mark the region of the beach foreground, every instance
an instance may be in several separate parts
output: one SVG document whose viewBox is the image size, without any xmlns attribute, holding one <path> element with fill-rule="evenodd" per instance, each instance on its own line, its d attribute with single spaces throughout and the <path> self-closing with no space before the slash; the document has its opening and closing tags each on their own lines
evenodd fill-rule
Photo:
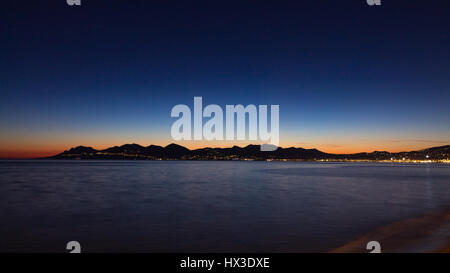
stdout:
<svg viewBox="0 0 450 273">
<path fill-rule="evenodd" d="M 381 252 L 390 253 L 420 253 L 429 252 L 450 253 L 450 209 L 436 213 L 434 213 L 399 221 L 393 223 L 379 228 L 360 237 L 338 248 L 334 249 L 329 252 L 336 253 L 354 253 L 367 252 L 366 247 L 367 242 L 372 241 L 378 241 L 381 245 Z"/>
</svg>

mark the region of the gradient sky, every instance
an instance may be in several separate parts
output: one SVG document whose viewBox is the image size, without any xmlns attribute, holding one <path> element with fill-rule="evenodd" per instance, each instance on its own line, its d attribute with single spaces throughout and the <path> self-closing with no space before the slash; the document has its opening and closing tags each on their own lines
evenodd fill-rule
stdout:
<svg viewBox="0 0 450 273">
<path fill-rule="evenodd" d="M 280 104 L 280 145 L 320 149 L 327 152 L 344 153 L 379 150 L 402 151 L 450 144 L 450 1 L 383 1 L 380 7 L 367 6 L 366 1 L 166 1 L 104 1 L 82 0 L 82 7 L 68 7 L 64 0 L 52 1 L 5 1 L 0 11 L 1 56 L 0 67 L 0 157 L 31 157 L 55 154 L 71 147 L 81 145 L 99 148 L 130 143 L 167 145 L 171 143 L 170 128 L 174 120 L 170 115 L 171 108 L 178 103 L 193 106 L 193 96 L 203 96 L 203 104 Z M 247 142 L 177 142 L 190 147 L 243 145 Z"/>
</svg>

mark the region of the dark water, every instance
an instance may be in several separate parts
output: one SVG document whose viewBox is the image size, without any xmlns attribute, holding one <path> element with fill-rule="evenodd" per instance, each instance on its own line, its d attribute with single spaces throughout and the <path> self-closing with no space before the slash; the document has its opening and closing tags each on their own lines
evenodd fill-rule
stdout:
<svg viewBox="0 0 450 273">
<path fill-rule="evenodd" d="M 122 161 L 36 161 L 0 161 L 0 251 L 42 251 L 65 252 L 66 242 L 73 240 L 80 241 L 83 252 L 94 251 L 132 252 L 141 251 L 157 252 L 191 251 L 195 252 L 218 251 L 325 251 L 343 244 L 359 235 L 385 224 L 420 214 L 450 207 L 450 166 L 428 164 L 408 165 L 373 163 L 369 164 L 266 162 Z"/>
</svg>

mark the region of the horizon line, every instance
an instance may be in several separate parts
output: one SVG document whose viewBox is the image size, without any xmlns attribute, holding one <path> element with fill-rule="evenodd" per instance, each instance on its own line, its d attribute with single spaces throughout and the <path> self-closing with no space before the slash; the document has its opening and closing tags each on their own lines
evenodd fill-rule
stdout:
<svg viewBox="0 0 450 273">
<path fill-rule="evenodd" d="M 262 144 L 249 144 L 244 146 L 240 146 L 236 145 L 224 147 L 213 147 L 207 146 L 199 148 L 194 148 L 192 149 L 182 145 L 173 142 L 164 146 L 160 145 L 151 144 L 146 146 L 136 143 L 127 143 L 120 145 L 116 145 L 108 147 L 101 149 L 97 149 L 91 146 L 79 145 L 70 147 L 69 149 L 66 149 L 56 154 L 51 155 L 47 156 L 29 157 L 0 157 L 1 160 L 9 160 L 32 159 L 39 159 L 54 156 L 74 148 L 80 147 L 91 148 L 97 151 L 100 151 L 115 147 L 121 147 L 125 145 L 138 145 L 144 148 L 150 147 L 151 146 L 155 146 L 165 148 L 171 145 L 177 145 L 185 148 L 192 151 L 203 149 L 227 149 L 235 147 L 244 148 L 250 146 L 259 146 Z M 432 148 L 442 147 L 450 145 L 450 143 L 445 145 L 433 146 L 417 150 L 410 150 L 406 151 L 392 152 L 385 150 L 374 150 L 369 152 L 367 151 L 363 152 L 347 153 L 331 153 L 320 150 L 316 148 L 307 148 L 292 146 L 286 147 L 278 146 L 278 148 L 285 149 L 292 148 L 299 149 L 312 150 L 316 150 L 327 154 L 334 155 L 351 155 L 363 153 L 383 152 L 392 153 L 402 153 L 407 152 L 420 151 Z M 272 144 L 265 144 L 268 145 L 274 145 Z"/>
</svg>

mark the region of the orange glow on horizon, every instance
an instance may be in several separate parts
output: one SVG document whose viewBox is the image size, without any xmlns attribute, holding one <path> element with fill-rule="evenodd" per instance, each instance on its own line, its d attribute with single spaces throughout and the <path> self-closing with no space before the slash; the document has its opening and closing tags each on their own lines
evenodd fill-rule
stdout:
<svg viewBox="0 0 450 273">
<path fill-rule="evenodd" d="M 126 144 L 136 143 L 143 146 L 155 145 L 164 146 L 174 143 L 181 145 L 191 150 L 208 147 L 213 148 L 228 148 L 234 146 L 244 147 L 250 144 L 262 144 L 257 142 L 241 141 L 159 141 L 144 143 L 135 141 L 121 142 L 114 143 L 110 140 L 100 145 L 88 145 L 82 143 L 75 145 L 63 145 L 61 142 L 53 145 L 39 145 L 35 146 L 30 145 L 12 146 L 0 145 L 0 159 L 29 159 L 53 156 L 71 148 L 78 146 L 87 146 L 99 150 L 105 149 L 114 146 L 120 146 Z M 446 144 L 432 145 L 429 143 L 421 143 L 407 146 L 396 143 L 375 142 L 367 143 L 360 143 L 356 142 L 350 143 L 346 143 L 341 145 L 305 143 L 291 141 L 280 143 L 280 147 L 286 148 L 291 147 L 310 149 L 314 148 L 326 153 L 339 154 L 347 154 L 378 151 L 398 152 L 418 150 L 435 146 L 441 146 Z M 96 142 L 98 141 L 92 141 L 93 144 Z"/>
<path fill-rule="evenodd" d="M 250 144 L 261 144 L 261 142 L 255 141 L 173 141 L 167 133 L 144 133 L 131 136 L 127 133 L 97 132 L 68 132 L 48 133 L 44 132 L 37 134 L 5 134 L 0 137 L 0 158 L 10 158 L 19 159 L 36 158 L 52 156 L 77 146 L 85 146 L 100 150 L 115 146 L 134 143 L 144 146 L 154 145 L 165 146 L 174 143 L 192 149 L 209 147 L 214 148 L 228 148 L 234 146 L 244 147 Z M 290 132 L 281 136 L 279 146 L 284 148 L 293 147 L 309 149 L 314 148 L 326 153 L 345 154 L 379 151 L 398 152 L 418 150 L 438 146 L 449 145 L 450 141 L 446 141 L 445 136 L 430 138 L 436 141 L 422 140 L 403 140 L 402 136 L 388 138 L 383 135 L 378 135 L 360 134 L 350 138 L 346 134 L 337 132 L 333 134 L 303 134 L 296 132 Z"/>
</svg>

